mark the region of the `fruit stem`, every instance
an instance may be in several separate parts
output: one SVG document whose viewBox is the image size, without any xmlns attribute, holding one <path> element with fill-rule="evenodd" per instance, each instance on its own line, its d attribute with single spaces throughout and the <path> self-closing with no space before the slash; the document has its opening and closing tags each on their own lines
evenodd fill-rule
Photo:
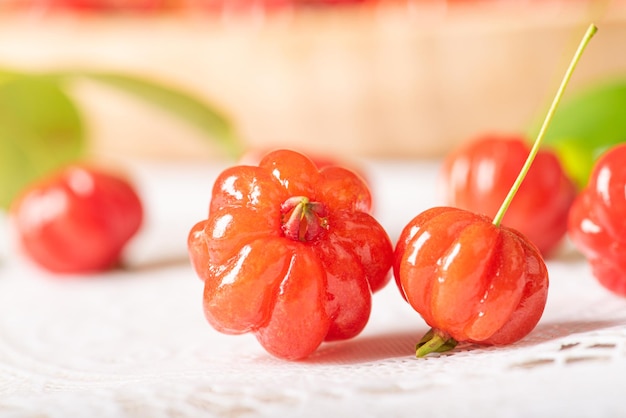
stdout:
<svg viewBox="0 0 626 418">
<path fill-rule="evenodd" d="M 317 237 L 322 231 L 328 228 L 327 211 L 326 207 L 320 202 L 311 202 L 306 196 L 297 196 L 287 199 L 281 206 L 281 211 L 283 215 L 283 223 L 282 227 L 284 235 L 296 241 L 306 242 L 311 241 Z"/>
<path fill-rule="evenodd" d="M 451 350 L 457 345 L 457 341 L 445 332 L 440 330 L 431 328 L 422 338 L 418 343 L 416 347 L 416 357 L 420 358 L 432 353 L 437 352 L 439 353 Z"/>
<path fill-rule="evenodd" d="M 499 226 L 507 210 L 525 177 L 535 157 L 539 150 L 541 142 L 552 119 L 555 111 L 562 97 L 566 87 L 583 52 L 590 40 L 597 31 L 597 27 L 593 24 L 590 24 L 578 47 L 576 52 L 572 59 L 554 99 L 543 122 L 540 130 L 526 161 L 514 183 L 493 220 L 494 225 Z"/>
</svg>

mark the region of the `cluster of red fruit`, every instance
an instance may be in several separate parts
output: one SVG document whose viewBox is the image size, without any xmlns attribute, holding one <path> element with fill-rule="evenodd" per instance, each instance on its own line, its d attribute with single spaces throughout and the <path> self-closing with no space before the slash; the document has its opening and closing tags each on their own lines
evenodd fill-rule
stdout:
<svg viewBox="0 0 626 418">
<path fill-rule="evenodd" d="M 316 7 L 321 6 L 335 6 L 378 2 L 382 0 L 134 0 L 130 1 L 124 0 L 31 0 L 23 2 L 27 7 L 36 7 L 48 10 L 60 10 L 103 13 L 120 12 L 136 12 L 140 13 L 157 12 L 176 10 L 198 10 L 216 13 L 227 11 L 233 13 L 254 10 L 276 11 L 288 8 L 310 6 Z"/>
<path fill-rule="evenodd" d="M 527 335 L 540 319 L 547 296 L 548 277 L 541 253 L 549 254 L 566 233 L 569 212 L 569 235 L 588 257 L 600 282 L 615 292 L 626 295 L 626 266 L 624 262 L 626 222 L 626 169 L 621 162 L 626 159 L 626 144 L 617 146 L 599 158 L 587 189 L 578 194 L 550 152 L 542 150 L 509 209 L 501 227 L 482 213 L 494 213 L 494 202 L 502 201 L 529 150 L 521 139 L 490 137 L 469 143 L 449 155 L 442 167 L 442 179 L 451 206 L 429 209 L 408 222 L 394 249 L 383 227 L 370 214 L 372 199 L 365 180 L 354 172 L 324 162 L 321 169 L 302 154 L 286 150 L 269 153 L 258 165 L 238 165 L 224 171 L 215 182 L 208 218 L 194 226 L 189 235 L 189 253 L 196 271 L 205 283 L 204 307 L 207 318 L 216 329 L 228 333 L 254 332 L 268 351 L 279 357 L 293 359 L 306 357 L 324 341 L 355 337 L 370 318 L 371 294 L 387 284 L 391 266 L 402 295 L 433 329 L 423 353 L 451 348 L 457 340 L 507 345 Z M 14 204 L 12 211 L 25 252 L 35 261 L 53 272 L 76 273 L 99 271 L 114 267 L 126 242 L 138 231 L 143 214 L 139 197 L 127 180 L 83 166 L 71 167 L 29 188 Z"/>
<path fill-rule="evenodd" d="M 586 189 L 579 194 L 552 152 L 539 150 L 540 137 L 530 149 L 521 138 L 488 137 L 468 143 L 450 154 L 443 164 L 441 179 L 448 206 L 436 207 L 419 214 L 406 225 L 394 247 L 385 230 L 371 214 L 372 198 L 365 179 L 352 171 L 326 162 L 322 166 L 294 151 L 280 150 L 267 153 L 258 164 L 242 164 L 224 170 L 215 182 L 207 218 L 194 225 L 187 238 L 191 263 L 204 284 L 204 311 L 209 322 L 220 332 L 236 334 L 252 332 L 269 353 L 285 359 L 301 359 L 312 353 L 324 341 L 348 339 L 360 333 L 370 317 L 372 294 L 386 285 L 393 271 L 400 293 L 432 329 L 418 344 L 417 356 L 451 349 L 460 341 L 499 345 L 517 342 L 534 328 L 544 311 L 548 288 L 548 271 L 544 262 L 569 230 L 572 239 L 588 257 L 601 284 L 626 297 L 626 166 L 626 143 L 610 149 L 597 162 Z M 112 266 L 141 223 L 142 209 L 138 196 L 126 181 L 83 167 L 73 167 L 27 190 L 12 208 L 23 247 L 32 258 L 53 271 L 74 272 L 102 270 Z M 596 31 L 592 25 L 587 41 Z"/>
</svg>

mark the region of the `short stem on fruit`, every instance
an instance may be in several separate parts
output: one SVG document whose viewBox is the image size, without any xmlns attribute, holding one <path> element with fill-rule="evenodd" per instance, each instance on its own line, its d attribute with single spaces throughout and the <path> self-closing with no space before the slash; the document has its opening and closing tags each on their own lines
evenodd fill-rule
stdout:
<svg viewBox="0 0 626 418">
<path fill-rule="evenodd" d="M 420 358 L 435 352 L 439 353 L 451 350 L 456 347 L 457 341 L 445 332 L 440 330 L 431 328 L 418 343 L 416 347 L 416 357 Z"/>
<path fill-rule="evenodd" d="M 552 119 L 555 111 L 562 97 L 566 87 L 583 52 L 590 40 L 597 31 L 597 27 L 592 23 L 588 28 L 580 43 L 576 52 L 572 59 L 554 99 L 550 107 L 528 157 L 517 178 L 503 202 L 493 220 L 494 225 L 499 226 L 507 210 L 525 177 L 535 157 L 539 150 L 541 142 Z"/>
<path fill-rule="evenodd" d="M 313 240 L 328 228 L 327 211 L 326 207 L 320 202 L 311 202 L 306 196 L 295 196 L 286 200 L 281 206 L 281 211 L 283 218 L 282 230 L 286 237 L 290 238 L 297 241 L 305 242 Z"/>
</svg>

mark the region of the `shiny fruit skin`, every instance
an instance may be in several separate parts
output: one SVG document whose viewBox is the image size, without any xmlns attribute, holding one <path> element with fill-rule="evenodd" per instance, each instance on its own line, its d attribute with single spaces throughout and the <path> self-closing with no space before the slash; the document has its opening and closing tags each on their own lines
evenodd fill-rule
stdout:
<svg viewBox="0 0 626 418">
<path fill-rule="evenodd" d="M 11 212 L 19 242 L 25 254 L 43 268 L 56 273 L 89 273 L 102 271 L 112 268 L 118 263 L 123 249 L 127 243 L 139 230 L 143 219 L 143 206 L 138 194 L 132 185 L 125 178 L 85 165 L 73 165 L 64 168 L 27 188 L 16 200 L 11 208 Z"/>
<path fill-rule="evenodd" d="M 302 359 L 312 354 L 323 341 L 352 338 L 361 331 L 369 319 L 372 293 L 382 288 L 389 280 L 393 248 L 387 233 L 369 213 L 371 206 L 370 192 L 363 180 L 351 171 L 338 167 L 318 168 L 308 157 L 294 151 L 279 150 L 267 154 L 257 166 L 235 166 L 227 169 L 219 175 L 214 184 L 208 217 L 194 225 L 189 234 L 188 245 L 190 258 L 197 274 L 204 282 L 204 311 L 209 323 L 220 332 L 235 334 L 252 332 L 267 351 L 277 357 L 290 360 Z"/>
<path fill-rule="evenodd" d="M 357 162 L 329 153 L 316 153 L 306 152 L 296 149 L 290 149 L 293 151 L 306 154 L 307 157 L 320 169 L 328 167 L 342 167 L 351 171 L 363 180 L 370 189 L 371 194 L 371 184 L 366 172 Z M 260 149 L 249 149 L 238 159 L 237 164 L 240 165 L 258 165 L 264 156 L 273 150 L 269 149 L 264 150 Z M 370 209 L 373 213 L 374 208 Z M 372 196 L 369 199 L 374 200 Z"/>
<path fill-rule="evenodd" d="M 626 143 L 611 148 L 601 155 L 594 166 L 587 186 L 576 199 L 570 210 L 568 221 L 568 233 L 573 243 L 588 259 L 594 275 L 603 286 L 618 295 L 626 296 Z"/>
<path fill-rule="evenodd" d="M 490 218 L 457 208 L 447 207 L 435 207 L 421 213 L 409 222 L 400 235 L 394 254 L 394 273 L 398 287 L 407 301 L 422 317 L 431 328 L 445 334 L 458 342 L 471 342 L 488 345 L 503 345 L 515 342 L 526 336 L 535 327 L 542 315 L 546 303 L 548 287 L 548 272 L 542 257 L 536 247 L 525 237 L 517 231 L 503 226 L 495 226 Z"/>
<path fill-rule="evenodd" d="M 442 166 L 440 180 L 445 205 L 457 207 L 489 216 L 495 215 L 514 182 L 531 149 L 520 136 L 483 136 L 460 146 L 447 156 Z M 574 184 L 565 174 L 555 154 L 547 150 L 540 150 L 520 188 L 505 215 L 502 223 L 523 233 L 536 245 L 544 256 L 550 256 L 567 232 L 567 214 L 577 192 Z"/>
</svg>

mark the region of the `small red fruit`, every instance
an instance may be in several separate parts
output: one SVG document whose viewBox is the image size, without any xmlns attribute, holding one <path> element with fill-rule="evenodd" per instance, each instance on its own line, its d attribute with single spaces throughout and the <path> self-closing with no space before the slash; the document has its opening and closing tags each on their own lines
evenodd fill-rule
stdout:
<svg viewBox="0 0 626 418">
<path fill-rule="evenodd" d="M 410 221 L 401 234 L 395 251 L 394 272 L 399 287 L 406 300 L 423 318 L 432 330 L 420 344 L 419 356 L 429 352 L 452 348 L 459 341 L 498 345 L 513 343 L 527 335 L 535 326 L 542 315 L 547 298 L 548 282 L 548 273 L 539 251 L 530 241 L 517 231 L 506 227 L 494 225 L 490 218 L 457 208 L 445 207 L 436 207 L 423 212 Z"/>
<path fill-rule="evenodd" d="M 279 150 L 266 155 L 257 166 L 234 166 L 221 173 L 214 184 L 208 218 L 196 224 L 190 231 L 188 245 L 191 261 L 198 275 L 204 282 L 204 310 L 209 323 L 220 332 L 235 334 L 253 332 L 266 351 L 278 357 L 293 360 L 306 358 L 324 341 L 352 338 L 361 332 L 369 319 L 372 293 L 382 288 L 389 280 L 393 249 L 387 233 L 369 213 L 371 204 L 370 192 L 362 179 L 351 171 L 334 166 L 319 169 L 310 159 L 295 151 Z"/>
<path fill-rule="evenodd" d="M 573 243 L 589 260 L 594 275 L 602 285 L 613 292 L 626 297 L 626 143 L 611 148 L 602 155 L 595 164 L 587 186 L 577 198 L 571 208 L 569 215 L 569 234 Z"/>
<path fill-rule="evenodd" d="M 18 239 L 25 253 L 34 261 L 49 271 L 60 273 L 84 273 L 101 271 L 111 268 L 118 262 L 125 245 L 138 230 L 142 222 L 143 212 L 141 202 L 135 190 L 128 181 L 117 176 L 91 167 L 74 165 L 57 172 L 39 182 L 32 185 L 19 196 L 12 206 L 11 211 Z"/>
<path fill-rule="evenodd" d="M 447 156 L 442 167 L 440 181 L 443 191 L 445 204 L 483 214 L 495 214 L 513 184 L 531 149 L 520 136 L 499 136 L 493 135 L 482 137 L 463 145 Z M 536 245 L 544 256 L 549 256 L 562 240 L 567 230 L 567 214 L 576 194 L 575 185 L 565 174 L 557 158 L 550 150 L 539 151 L 524 181 L 507 211 L 502 223 L 523 233 Z"/>
</svg>

